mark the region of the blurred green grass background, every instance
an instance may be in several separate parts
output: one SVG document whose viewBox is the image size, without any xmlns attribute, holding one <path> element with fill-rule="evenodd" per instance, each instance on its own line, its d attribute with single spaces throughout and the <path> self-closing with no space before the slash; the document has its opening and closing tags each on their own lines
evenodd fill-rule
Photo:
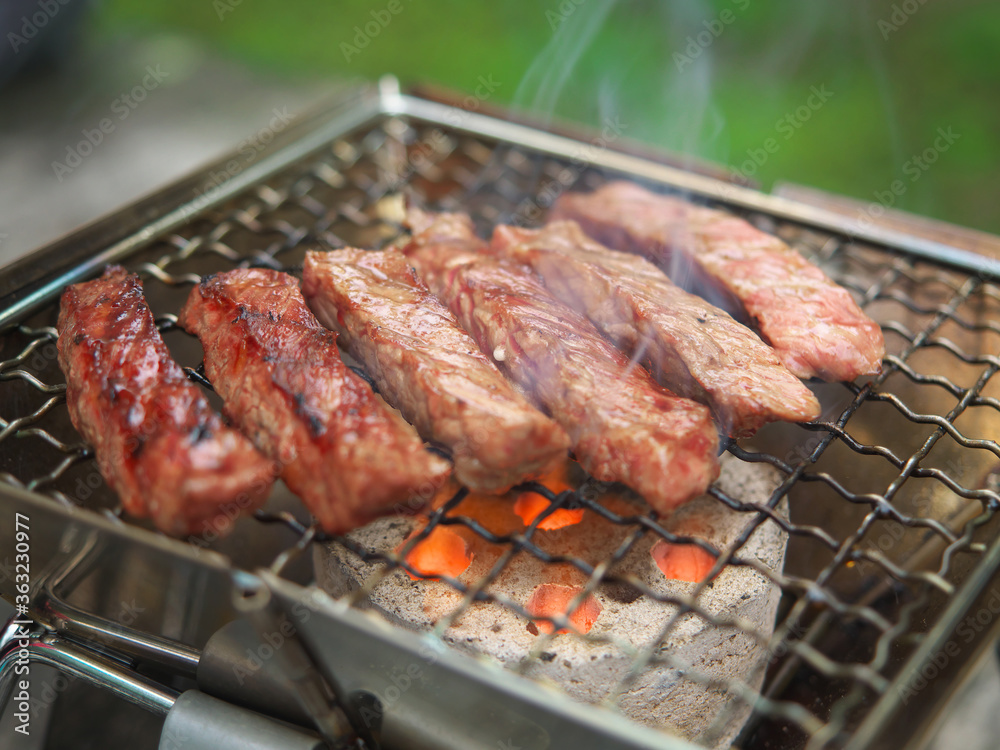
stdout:
<svg viewBox="0 0 1000 750">
<path fill-rule="evenodd" d="M 960 0 L 933 3 L 919 0 L 812 0 L 798 3 L 755 0 L 621 0 L 520 0 L 498 3 L 421 0 L 349 0 L 333 3 L 304 0 L 104 0 L 92 18 L 92 35 L 99 40 L 168 32 L 196 37 L 214 50 L 266 72 L 317 77 L 374 79 L 385 72 L 397 75 L 403 83 L 430 82 L 472 93 L 482 76 L 498 83 L 489 103 L 524 106 L 539 113 L 599 126 L 608 118 L 619 118 L 627 137 L 738 168 L 768 189 L 779 178 L 875 201 L 897 179 L 907 187 L 896 207 L 1000 233 L 1000 215 L 995 208 L 1000 186 L 1000 3 Z M 915 168 L 911 158 L 932 147 L 940 127 L 959 136 L 927 169 Z M 832 94 L 802 119 L 813 86 Z M 773 138 L 779 147 L 761 160 L 761 146 Z"/>
</svg>

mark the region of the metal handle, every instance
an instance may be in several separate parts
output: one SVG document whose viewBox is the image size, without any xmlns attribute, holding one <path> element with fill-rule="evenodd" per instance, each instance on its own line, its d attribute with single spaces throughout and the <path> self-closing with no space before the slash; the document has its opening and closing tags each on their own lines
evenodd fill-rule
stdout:
<svg viewBox="0 0 1000 750">
<path fill-rule="evenodd" d="M 263 641 L 248 621 L 236 620 L 223 627 L 210 638 L 203 651 L 96 616 L 66 603 L 57 593 L 62 586 L 72 582 L 72 577 L 82 575 L 91 567 L 87 564 L 103 551 L 91 535 L 77 541 L 78 547 L 59 568 L 41 581 L 32 603 L 32 614 L 47 629 L 90 649 L 93 643 L 108 649 L 108 655 L 130 665 L 140 661 L 155 664 L 181 676 L 196 678 L 200 689 L 210 695 L 282 720 L 308 727 L 314 726 L 314 721 L 301 705 L 296 687 L 272 657 L 275 649 L 285 645 L 294 630 L 290 622 L 283 622 Z"/>
<path fill-rule="evenodd" d="M 5 637 L 0 649 L 0 710 L 10 698 L 15 666 L 26 651 L 30 663 L 47 665 L 111 691 L 120 697 L 154 713 L 166 716 L 159 745 L 161 750 L 318 750 L 325 745 L 316 735 L 283 724 L 262 715 L 193 690 L 180 695 L 110 659 L 56 636 L 36 630 L 29 633 L 27 646 L 11 636 L 13 630 L 8 626 L 4 631 Z"/>
<path fill-rule="evenodd" d="M 0 654 L 0 700 L 3 704 L 9 699 L 15 664 L 21 657 L 19 652 L 26 649 L 29 662 L 47 665 L 67 674 L 82 678 L 154 713 L 165 714 L 171 709 L 176 698 L 176 693 L 138 674 L 127 670 L 119 663 L 83 648 L 69 643 L 57 636 L 35 633 L 30 634 L 28 646 L 20 646 L 12 639 Z"/>
</svg>

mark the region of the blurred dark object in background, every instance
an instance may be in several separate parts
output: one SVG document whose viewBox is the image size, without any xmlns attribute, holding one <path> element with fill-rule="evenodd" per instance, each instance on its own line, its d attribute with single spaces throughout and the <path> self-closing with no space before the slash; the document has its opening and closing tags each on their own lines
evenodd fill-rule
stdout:
<svg viewBox="0 0 1000 750">
<path fill-rule="evenodd" d="M 0 5 L 0 31 L 3 41 L 0 45 L 0 87 L 4 86 L 18 73 L 29 68 L 56 65 L 68 56 L 76 43 L 81 20 L 92 0 L 1 0 Z"/>
</svg>

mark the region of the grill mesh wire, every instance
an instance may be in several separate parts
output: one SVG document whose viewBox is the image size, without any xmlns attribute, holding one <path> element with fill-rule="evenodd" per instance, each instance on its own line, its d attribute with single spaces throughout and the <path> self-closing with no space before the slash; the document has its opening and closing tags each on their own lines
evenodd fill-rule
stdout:
<svg viewBox="0 0 1000 750">
<path fill-rule="evenodd" d="M 761 695 L 747 682 L 714 685 L 756 705 L 764 725 L 746 744 L 764 743 L 769 722 L 786 730 L 785 742 L 792 746 L 839 747 L 933 623 L 934 604 L 952 597 L 962 576 L 985 552 L 984 527 L 992 520 L 997 499 L 993 471 L 1000 449 L 993 440 L 1000 410 L 997 385 L 1000 291 L 994 283 L 755 215 L 746 218 L 783 237 L 852 292 L 885 329 L 888 349 L 885 372 L 870 383 L 816 386 L 825 414 L 812 425 L 768 425 L 755 439 L 727 446 L 739 460 L 768 463 L 780 472 L 781 483 L 766 505 L 754 505 L 713 486 L 711 497 L 749 518 L 746 532 L 716 563 L 753 565 L 782 589 L 783 597 L 776 633 L 748 633 L 766 647 L 768 678 Z M 176 328 L 174 315 L 200 275 L 247 264 L 297 270 L 307 247 L 382 246 L 400 234 L 392 219 L 400 193 L 432 209 L 470 211 L 482 231 L 501 221 L 535 222 L 555 195 L 567 189 L 596 187 L 607 178 L 581 161 L 569 162 L 416 122 L 386 117 L 199 218 L 132 257 L 126 265 L 143 276 L 147 295 L 171 349 L 197 380 L 198 346 Z M 0 372 L 0 476 L 5 481 L 115 518 L 121 515 L 116 500 L 97 475 L 93 456 L 69 424 L 54 346 L 56 303 L 2 337 Z M 440 524 L 461 525 L 505 550 L 487 578 L 454 586 L 465 595 L 453 614 L 437 625 L 438 632 L 486 593 L 489 582 L 516 553 L 573 566 L 587 577 L 587 592 L 613 579 L 607 570 L 646 534 L 712 549 L 701 541 L 668 533 L 653 512 L 640 516 L 617 516 L 586 493 L 555 493 L 535 483 L 529 487 L 559 507 L 581 507 L 627 529 L 616 555 L 596 566 L 578 557 L 556 557 L 539 545 L 536 529 L 499 537 L 474 519 L 449 513 L 463 500 L 462 491 L 431 514 L 424 535 Z M 242 566 L 264 565 L 281 572 L 326 535 L 289 511 L 257 513 L 256 521 L 288 530 L 257 559 L 237 561 Z M 740 546 L 760 524 L 778 524 L 790 537 L 785 571 L 773 571 L 740 556 Z M 713 626 L 745 630 L 734 618 L 709 613 L 699 602 L 702 583 L 675 601 L 679 612 L 665 625 L 665 637 L 683 613 L 692 612 Z M 662 662 L 677 667 L 670 654 L 651 649 L 631 655 L 636 676 Z M 399 567 L 399 557 L 375 554 L 348 539 L 334 540 L 364 559 L 387 561 L 386 574 Z M 550 636 L 542 635 L 531 659 L 544 652 Z M 627 681 L 606 697 L 612 705 Z M 777 509 L 787 496 L 791 517 Z M 527 617 L 517 602 L 503 603 Z M 645 594 L 661 596 L 633 580 Z M 692 672 L 684 679 L 707 680 Z"/>
</svg>

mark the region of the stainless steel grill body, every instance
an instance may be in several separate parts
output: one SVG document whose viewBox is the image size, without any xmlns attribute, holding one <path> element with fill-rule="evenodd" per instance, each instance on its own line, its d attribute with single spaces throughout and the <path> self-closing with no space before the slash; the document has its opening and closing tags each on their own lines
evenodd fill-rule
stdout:
<svg viewBox="0 0 1000 750">
<path fill-rule="evenodd" d="M 873 748 L 920 744 L 949 693 L 992 638 L 1000 597 L 991 590 L 1000 562 L 997 511 L 1000 341 L 1000 263 L 927 241 L 853 224 L 835 215 L 618 152 L 606 145 L 576 141 L 412 97 L 387 86 L 367 89 L 288 130 L 263 154 L 217 186 L 206 170 L 7 269 L 0 280 L 0 433 L 0 592 L 11 601 L 18 594 L 10 571 L 15 512 L 31 519 L 31 616 L 81 644 L 110 644 L 133 659 L 189 674 L 210 634 L 236 615 L 242 590 L 266 591 L 266 612 L 293 616 L 306 652 L 332 686 L 354 723 L 387 747 L 603 747 L 683 747 L 686 743 L 615 717 L 616 695 L 608 695 L 607 713 L 584 708 L 483 661 L 447 651 L 437 632 L 416 636 L 363 615 L 364 593 L 334 603 L 310 585 L 310 549 L 324 538 L 294 498 L 278 492 L 256 517 L 240 520 L 226 539 L 171 540 L 120 514 L 115 500 L 69 422 L 53 343 L 58 291 L 115 260 L 142 274 L 151 307 L 175 356 L 194 372 L 200 357 L 198 343 L 176 328 L 174 315 L 200 275 L 248 264 L 296 270 L 307 247 L 381 246 L 397 237 L 402 196 L 433 209 L 469 211 L 484 232 L 497 222 L 537 223 L 556 195 L 622 176 L 731 210 L 788 241 L 854 294 L 887 335 L 885 372 L 868 382 L 814 386 L 824 408 L 822 419 L 808 425 L 771 425 L 726 449 L 738 459 L 775 466 L 782 482 L 766 503 L 753 504 L 714 486 L 711 497 L 750 518 L 745 539 L 758 525 L 777 524 L 790 536 L 785 570 L 761 570 L 783 594 L 776 634 L 748 633 L 767 646 L 766 681 L 760 694 L 747 683 L 721 686 L 756 710 L 741 747 Z M 654 534 L 680 542 L 652 515 L 610 518 L 635 539 Z M 704 610 L 697 589 L 674 603 L 715 626 L 740 630 L 742 624 Z M 462 493 L 431 515 L 430 524 L 457 524 L 488 536 L 477 520 L 451 513 Z M 515 553 L 545 556 L 529 531 L 495 541 Z M 553 501 L 608 515 L 597 501 L 530 487 Z M 392 693 L 393 674 L 416 663 L 422 686 Z M 610 578 L 605 567 L 570 558 L 595 588 Z M 672 657 L 654 650 L 634 655 L 635 674 Z M 485 594 L 486 579 L 461 586 L 463 609 Z M 746 565 L 738 544 L 724 552 L 723 562 Z M 342 538 L 333 541 L 368 559 L 373 553 Z M 490 721 L 471 719 L 489 706 Z"/>
</svg>

